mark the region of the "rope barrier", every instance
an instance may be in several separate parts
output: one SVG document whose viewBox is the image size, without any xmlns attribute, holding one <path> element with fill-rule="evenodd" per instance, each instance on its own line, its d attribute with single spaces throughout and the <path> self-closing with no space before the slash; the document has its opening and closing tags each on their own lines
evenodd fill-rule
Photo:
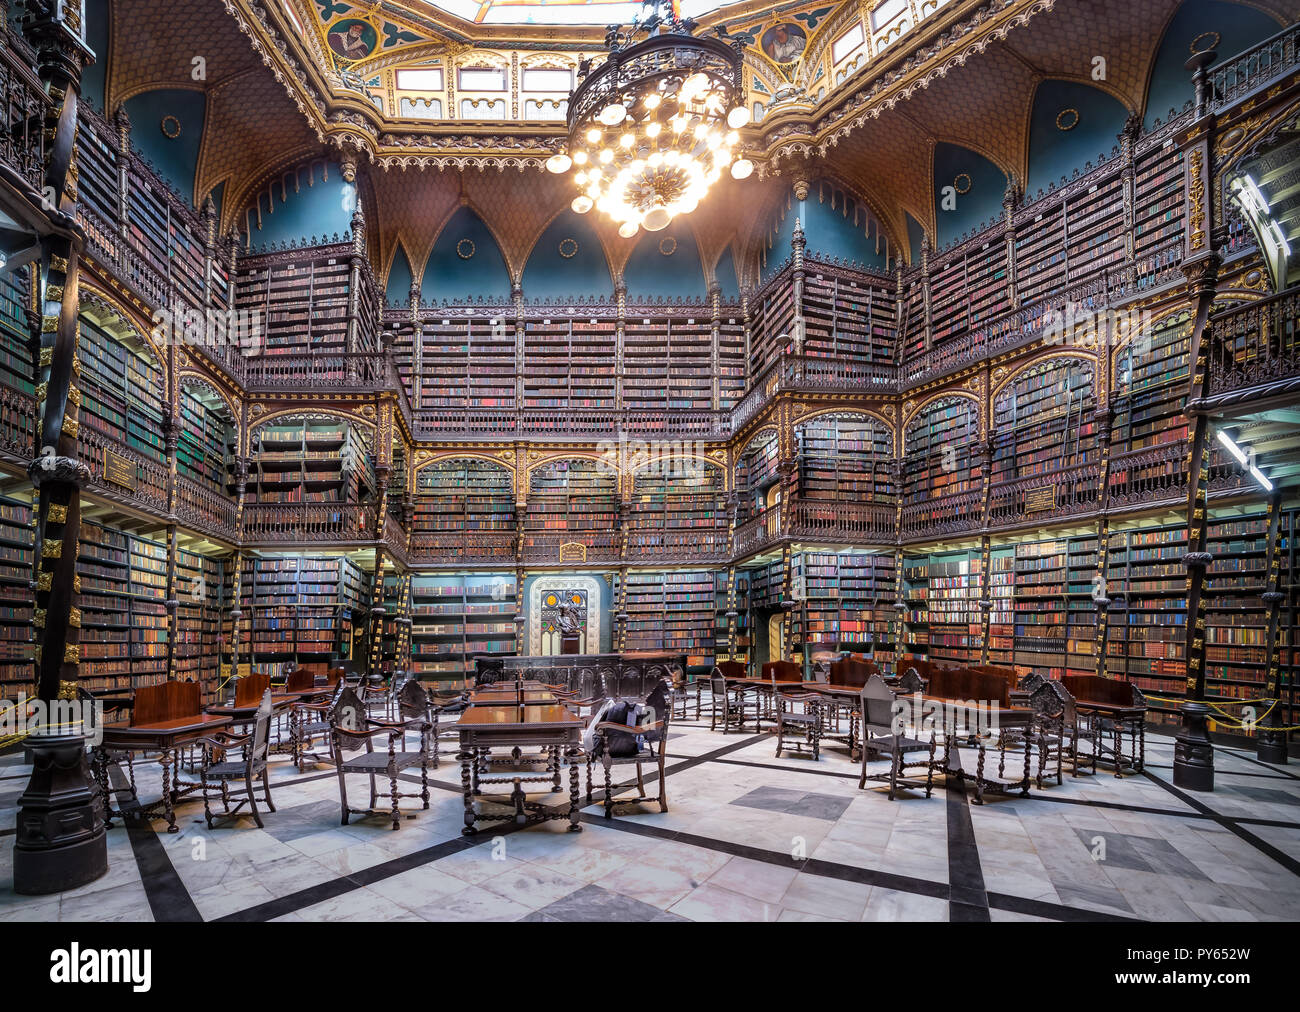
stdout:
<svg viewBox="0 0 1300 1012">
<path fill-rule="evenodd" d="M 1201 702 L 1210 707 L 1218 716 L 1209 718 L 1215 722 L 1234 729 L 1251 730 L 1257 729 L 1261 721 L 1279 705 L 1279 700 L 1263 697 L 1256 699 L 1232 700 L 1189 700 L 1182 698 L 1161 697 L 1146 693 L 1145 698 L 1161 703 L 1177 705 L 1190 701 Z M 1234 705 L 1247 705 L 1257 703 L 1269 703 L 1268 708 L 1252 721 L 1248 722 L 1225 712 L 1219 704 Z M 1300 725 L 1270 725 L 1266 730 L 1273 731 L 1289 731 L 1300 730 Z"/>
</svg>

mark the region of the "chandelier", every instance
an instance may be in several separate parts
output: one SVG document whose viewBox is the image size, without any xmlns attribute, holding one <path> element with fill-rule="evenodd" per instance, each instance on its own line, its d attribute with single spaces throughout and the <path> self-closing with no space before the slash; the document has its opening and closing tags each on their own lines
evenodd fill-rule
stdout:
<svg viewBox="0 0 1300 1012">
<path fill-rule="evenodd" d="M 642 228 L 659 232 L 677 215 L 691 213 L 725 171 L 738 180 L 754 172 L 751 160 L 739 156 L 739 129 L 749 122 L 741 79 L 742 55 L 739 41 L 729 40 L 720 29 L 717 38 L 691 36 L 694 21 L 679 19 L 675 3 L 667 18 L 658 13 L 661 0 L 645 0 L 654 14 L 625 30 L 613 25 L 606 36 L 607 60 L 592 72 L 587 60 L 580 65 L 578 85 L 570 94 L 567 116 L 568 147 L 547 160 L 547 170 L 559 174 L 571 171 L 579 192 L 570 206 L 581 215 L 595 208 L 619 223 L 619 235 L 630 239 Z"/>
</svg>

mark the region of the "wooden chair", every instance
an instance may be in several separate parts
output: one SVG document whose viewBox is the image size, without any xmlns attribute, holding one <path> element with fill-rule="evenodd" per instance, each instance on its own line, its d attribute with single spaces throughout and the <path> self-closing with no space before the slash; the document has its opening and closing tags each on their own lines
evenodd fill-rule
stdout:
<svg viewBox="0 0 1300 1012">
<path fill-rule="evenodd" d="M 742 678 L 746 676 L 748 669 L 744 661 L 716 661 L 708 679 L 696 679 L 696 719 L 699 720 L 701 716 L 701 695 L 703 687 L 708 684 L 712 690 L 712 679 L 717 676 L 721 676 L 725 678 Z"/>
<path fill-rule="evenodd" d="M 263 822 L 256 803 L 254 782 L 260 779 L 266 806 L 271 813 L 277 811 L 271 799 L 267 761 L 272 710 L 269 675 L 249 677 L 266 679 L 267 684 L 253 719 L 252 732 L 238 736 L 222 730 L 201 739 L 200 787 L 203 797 L 205 818 L 208 829 L 212 829 L 214 816 L 211 807 L 213 782 L 217 787 L 217 797 L 222 801 L 223 815 L 236 815 L 244 804 L 248 805 L 255 824 L 263 829 Z M 232 810 L 230 803 L 232 798 L 230 784 L 242 780 L 242 794 Z M 243 749 L 243 758 L 229 759 L 231 750 Z"/>
<path fill-rule="evenodd" d="M 665 774 L 666 746 L 671 718 L 670 683 L 661 680 L 641 701 L 627 701 L 626 705 L 646 711 L 645 721 L 633 725 L 605 719 L 592 728 L 595 736 L 591 755 L 602 764 L 604 771 L 604 813 L 606 818 L 612 818 L 615 804 L 611 775 L 613 767 L 635 765 L 638 793 L 637 802 L 658 802 L 662 814 L 668 811 Z M 656 764 L 658 773 L 658 795 L 651 798 L 646 795 L 642 767 L 649 763 Z M 618 741 L 625 741 L 630 735 L 635 737 L 635 750 L 627 754 L 613 754 L 611 748 Z M 588 786 L 588 803 L 591 799 L 590 780 Z"/>
<path fill-rule="evenodd" d="M 935 763 L 936 737 L 932 730 L 929 742 L 906 736 L 904 727 L 897 726 L 900 720 L 894 711 L 895 694 L 879 675 L 872 675 L 860 692 L 863 741 L 859 788 L 864 790 L 867 780 L 889 783 L 888 800 L 894 800 L 899 786 L 919 788 L 924 786 L 926 798 L 931 798 Z M 868 773 L 868 765 L 873 753 L 887 757 L 890 765 L 887 772 Z M 900 777 L 907 769 L 926 769 L 924 784 L 905 777 L 900 782 Z M 908 762 L 906 756 L 918 752 L 927 752 L 926 760 Z"/>
<path fill-rule="evenodd" d="M 775 757 L 779 759 L 783 749 L 789 750 L 791 746 L 786 743 L 787 734 L 796 735 L 794 747 L 801 755 L 804 751 L 804 745 L 808 746 L 814 761 L 819 761 L 819 745 L 823 728 L 822 717 L 824 705 L 827 701 L 816 693 L 781 692 L 772 684 L 772 695 L 775 700 L 777 737 Z M 798 711 L 792 708 L 803 705 L 803 711 Z"/>
<path fill-rule="evenodd" d="M 726 734 L 731 727 L 743 729 L 746 713 L 752 711 L 756 726 L 759 720 L 761 704 L 757 697 L 747 692 L 743 686 L 728 686 L 725 677 L 719 674 L 710 678 L 711 698 L 711 714 L 710 731 L 716 730 L 719 718 L 722 724 L 722 733 Z"/>
<path fill-rule="evenodd" d="M 390 815 L 393 831 L 399 828 L 402 815 L 398 799 L 418 795 L 398 791 L 398 774 L 418 764 L 421 769 L 421 797 L 423 810 L 429 808 L 428 772 L 429 746 L 427 739 L 431 725 L 423 716 L 409 721 L 388 721 L 371 716 L 355 689 L 343 688 L 330 714 L 330 728 L 342 809 L 341 824 L 348 825 L 350 814 L 373 815 Z M 370 779 L 370 799 L 368 809 L 353 809 L 348 806 L 346 776 L 349 772 L 368 775 Z M 391 805 L 388 814 L 375 808 L 379 796 L 376 778 L 381 775 L 389 781 Z M 405 738 L 411 730 L 422 736 L 417 751 L 406 751 Z M 387 750 L 376 751 L 374 745 L 375 738 L 387 738 Z M 364 747 L 360 754 L 349 757 L 345 753 Z"/>
<path fill-rule="evenodd" d="M 306 702 L 292 703 L 290 727 L 291 743 L 291 758 L 296 768 L 301 772 L 305 758 L 316 762 L 334 762 L 329 716 L 346 686 L 346 682 L 340 673 L 335 683 L 334 691 L 330 701 L 318 703 Z M 316 742 L 318 738 L 324 741 L 329 751 L 328 755 L 322 756 L 308 751 Z"/>
<path fill-rule="evenodd" d="M 1049 765 L 1055 762 L 1055 777 L 1058 785 L 1062 783 L 1063 761 L 1069 757 L 1072 777 L 1078 777 L 1082 771 L 1091 775 L 1096 769 L 1097 741 L 1095 731 L 1080 724 L 1074 698 L 1061 682 L 1034 676 L 1029 681 L 1035 681 L 1035 686 L 1030 695 L 1030 707 L 1034 710 L 1039 732 L 1040 761 L 1036 781 L 1040 790 Z M 1082 736 L 1091 741 L 1092 751 L 1081 755 L 1078 747 Z M 1090 761 L 1092 769 L 1082 769 Z"/>
<path fill-rule="evenodd" d="M 1074 697 L 1080 718 L 1096 732 L 1096 756 L 1109 755 L 1113 761 L 1115 776 L 1121 778 L 1126 767 L 1138 772 L 1144 768 L 1145 724 L 1148 705 L 1145 697 L 1138 687 L 1126 681 L 1094 675 L 1064 675 L 1061 679 L 1062 686 Z M 1123 740 L 1126 730 L 1129 736 L 1129 755 L 1124 754 Z M 1109 747 L 1104 743 L 1109 738 L 1112 743 Z"/>
</svg>

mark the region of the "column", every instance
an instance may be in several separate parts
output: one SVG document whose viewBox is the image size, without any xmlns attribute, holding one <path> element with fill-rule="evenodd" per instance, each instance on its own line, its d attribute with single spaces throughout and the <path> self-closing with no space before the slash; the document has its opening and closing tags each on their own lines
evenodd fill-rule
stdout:
<svg viewBox="0 0 1300 1012">
<path fill-rule="evenodd" d="M 39 631 L 35 655 L 37 697 L 46 705 L 77 699 L 81 614 L 76 602 L 81 586 L 76 571 L 80 529 L 80 491 L 91 475 L 79 458 L 78 272 L 80 251 L 72 190 L 81 70 L 93 58 L 80 40 L 80 3 L 29 5 L 22 27 L 38 52 L 40 79 L 51 99 L 42 126 L 48 143 L 42 189 L 55 206 L 30 210 L 34 217 L 43 210 L 49 227 L 42 239 L 37 281 L 41 312 L 36 397 L 40 443 L 27 471 L 36 490 L 35 585 L 33 624 Z M 18 802 L 13 867 L 14 892 L 28 895 L 53 893 L 85 884 L 104 875 L 108 867 L 104 825 L 90 783 L 83 728 L 72 715 L 55 711 L 24 741 L 32 757 L 32 777 Z"/>
</svg>

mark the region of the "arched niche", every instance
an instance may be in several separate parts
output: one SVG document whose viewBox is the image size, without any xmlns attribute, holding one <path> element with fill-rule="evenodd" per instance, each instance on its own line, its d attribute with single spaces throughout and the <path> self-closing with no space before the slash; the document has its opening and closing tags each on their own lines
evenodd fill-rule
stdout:
<svg viewBox="0 0 1300 1012">
<path fill-rule="evenodd" d="M 426 263 L 421 283 L 421 298 L 427 301 L 448 300 L 459 301 L 477 297 L 508 298 L 511 293 L 511 281 L 506 262 L 495 237 L 481 218 L 471 207 L 462 206 L 448 220 L 440 232 Z"/>
<path fill-rule="evenodd" d="M 546 228 L 530 252 L 522 277 L 523 292 L 527 299 L 569 299 L 577 295 L 613 296 L 613 283 L 607 259 L 599 238 L 585 216 L 565 210 Z"/>
</svg>

